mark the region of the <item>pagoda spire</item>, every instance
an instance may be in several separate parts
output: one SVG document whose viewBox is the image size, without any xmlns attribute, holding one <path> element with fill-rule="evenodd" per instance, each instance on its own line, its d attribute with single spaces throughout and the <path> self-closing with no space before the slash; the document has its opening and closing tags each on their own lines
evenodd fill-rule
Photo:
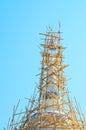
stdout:
<svg viewBox="0 0 86 130">
<path fill-rule="evenodd" d="M 30 100 L 29 98 L 29 106 L 27 107 L 26 108 L 25 112 L 21 112 L 17 114 L 16 115 L 15 110 L 14 108 L 13 117 L 11 121 L 10 128 L 6 130 L 84 130 L 84 122 L 85 120 L 77 102 L 75 108 L 70 97 L 69 92 L 66 85 L 65 68 L 67 68 L 69 66 L 64 64 L 64 57 L 63 53 L 66 48 L 62 46 L 61 39 L 62 41 L 60 27 L 61 29 L 60 23 L 59 26 L 59 30 L 56 32 L 52 30 L 53 29 L 49 27 L 48 31 L 45 33 L 40 33 L 43 37 L 44 35 L 44 40 L 42 44 L 39 45 L 42 47 L 41 56 L 42 57 L 41 64 L 40 80 L 37 91 L 38 96 L 34 94 Z M 18 115 L 20 116 L 21 114 L 21 120 L 17 121 L 15 121 Z"/>
<path fill-rule="evenodd" d="M 41 52 L 42 58 L 41 64 L 42 64 L 41 72 L 40 83 L 41 97 L 40 99 L 43 103 L 43 105 L 46 105 L 46 109 L 45 110 L 51 109 L 51 111 L 59 111 L 63 112 L 64 108 L 63 102 L 64 102 L 65 89 L 65 85 L 66 79 L 64 75 L 64 69 L 69 65 L 64 65 L 63 62 L 63 52 L 65 49 L 66 48 L 61 45 L 61 39 L 62 39 L 60 35 L 61 31 L 60 33 L 60 23 L 59 26 L 59 31 L 57 32 L 53 32 L 52 29 L 49 28 L 49 31 L 45 34 L 40 34 L 45 36 L 45 43 L 40 45 L 43 47 L 43 51 Z"/>
</svg>

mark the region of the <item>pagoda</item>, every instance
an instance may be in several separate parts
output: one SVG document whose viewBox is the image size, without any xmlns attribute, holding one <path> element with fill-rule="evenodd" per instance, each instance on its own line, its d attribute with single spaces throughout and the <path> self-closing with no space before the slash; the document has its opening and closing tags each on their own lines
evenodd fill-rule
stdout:
<svg viewBox="0 0 86 130">
<path fill-rule="evenodd" d="M 67 68 L 69 66 L 64 64 L 64 57 L 63 53 L 66 48 L 62 45 L 61 40 L 62 40 L 61 36 L 60 25 L 59 23 L 59 28 L 57 32 L 53 31 L 50 27 L 45 34 L 41 33 L 39 34 L 43 36 L 43 43 L 41 44 L 40 45 L 42 49 L 41 54 L 42 59 L 41 62 L 41 70 L 40 74 L 38 74 L 40 77 L 39 84 L 35 91 L 36 93 L 30 98 L 32 99 L 28 99 L 29 104 L 26 108 L 24 112 L 15 113 L 15 109 L 13 113 L 12 119 L 10 122 L 10 128 L 9 126 L 8 130 L 85 130 L 84 128 L 84 124 L 85 120 L 78 103 L 76 100 L 76 105 L 74 106 L 70 97 L 68 89 L 66 84 L 67 80 L 65 76 L 65 68 Z M 16 121 L 16 119 L 14 119 L 18 116 L 21 116 L 20 120 Z"/>
</svg>

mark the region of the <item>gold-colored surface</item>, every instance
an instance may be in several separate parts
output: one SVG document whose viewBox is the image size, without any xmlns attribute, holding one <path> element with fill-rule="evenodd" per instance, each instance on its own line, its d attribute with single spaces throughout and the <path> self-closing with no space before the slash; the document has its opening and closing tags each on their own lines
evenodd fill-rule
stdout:
<svg viewBox="0 0 86 130">
<path fill-rule="evenodd" d="M 43 50 L 41 53 L 42 57 L 41 65 L 41 73 L 39 74 L 40 78 L 40 82 L 37 89 L 37 93 L 36 97 L 34 93 L 33 97 L 29 100 L 29 105 L 26 109 L 25 112 L 23 112 L 16 114 L 15 110 L 14 109 L 13 116 L 9 129 L 10 130 L 84 130 L 84 124 L 85 120 L 78 103 L 76 102 L 75 108 L 70 98 L 69 93 L 69 92 L 66 87 L 66 81 L 67 81 L 64 73 L 64 69 L 69 66 L 68 65 L 64 65 L 63 58 L 63 52 L 65 48 L 61 44 L 61 42 L 60 29 L 57 33 L 53 32 L 50 28 L 49 32 L 48 32 L 45 34 L 39 33 L 44 36 L 45 36 L 45 40 L 43 45 L 42 43 L 41 46 Z M 22 117 L 16 121 L 15 120 L 15 119 L 18 115 Z"/>
</svg>

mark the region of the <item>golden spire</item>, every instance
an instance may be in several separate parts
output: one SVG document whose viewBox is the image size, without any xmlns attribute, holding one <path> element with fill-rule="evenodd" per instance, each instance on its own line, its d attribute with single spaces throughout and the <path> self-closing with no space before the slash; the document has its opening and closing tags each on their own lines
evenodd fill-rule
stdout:
<svg viewBox="0 0 86 130">
<path fill-rule="evenodd" d="M 57 129 L 64 130 L 84 130 L 84 120 L 83 115 L 80 110 L 78 106 L 79 106 L 76 101 L 76 110 L 71 100 L 69 95 L 69 91 L 67 90 L 66 83 L 65 71 L 63 70 L 69 65 L 65 65 L 63 61 L 64 56 L 63 53 L 65 49 L 66 48 L 61 45 L 61 39 L 62 41 L 60 27 L 61 29 L 60 22 L 59 24 L 59 28 L 58 32 L 54 32 L 50 27 L 48 31 L 48 32 L 44 34 L 43 33 L 39 33 L 46 38 L 44 38 L 44 43 L 40 44 L 42 48 L 41 57 L 42 55 L 41 65 L 40 82 L 39 84 L 37 93 L 36 97 L 34 93 L 33 97 L 29 100 L 29 107 L 26 108 L 25 112 L 22 112 L 18 114 L 13 113 L 13 116 L 10 129 L 8 130 L 59 130 Z M 21 115 L 21 120 L 18 122 L 15 121 L 14 118 L 17 115 Z"/>
</svg>

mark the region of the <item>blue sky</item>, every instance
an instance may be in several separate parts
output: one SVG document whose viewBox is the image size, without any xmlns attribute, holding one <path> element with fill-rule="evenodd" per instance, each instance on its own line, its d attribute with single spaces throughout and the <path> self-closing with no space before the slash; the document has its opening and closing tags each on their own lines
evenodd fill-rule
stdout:
<svg viewBox="0 0 86 130">
<path fill-rule="evenodd" d="M 27 102 L 24 97 L 28 98 L 33 94 L 34 88 L 39 81 L 38 77 L 34 76 L 39 73 L 40 73 L 40 59 L 41 61 L 39 45 L 42 41 L 40 39 L 39 32 L 46 32 L 46 29 L 50 24 L 57 32 L 58 28 L 58 23 L 60 20 L 62 27 L 61 25 L 61 29 L 63 32 L 63 36 L 64 40 L 62 41 L 63 45 L 67 47 L 67 48 L 64 53 L 65 57 L 64 62 L 70 65 L 65 71 L 65 74 L 69 79 L 71 76 L 72 80 L 68 81 L 67 84 L 68 88 L 70 89 L 72 98 L 75 96 L 80 104 L 85 115 L 86 115 L 86 102 L 85 98 L 86 94 L 86 0 L 0 0 L 0 92 L 1 90 L 0 99 L 0 130 L 2 130 L 7 124 L 9 118 L 12 114 L 12 110 L 14 105 L 17 104 L 17 103 L 20 98 L 21 102 L 20 103 L 23 108 L 26 104 Z"/>
</svg>

